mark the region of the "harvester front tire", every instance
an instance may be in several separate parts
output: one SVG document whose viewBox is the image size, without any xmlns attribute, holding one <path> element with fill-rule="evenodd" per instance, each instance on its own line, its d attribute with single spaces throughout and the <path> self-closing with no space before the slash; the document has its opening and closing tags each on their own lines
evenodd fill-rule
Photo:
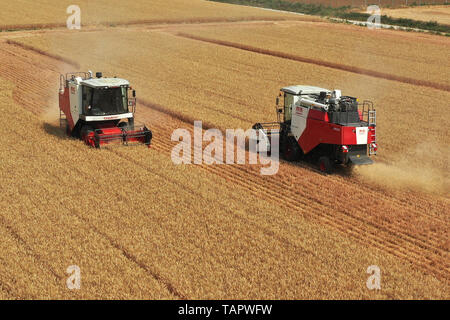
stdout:
<svg viewBox="0 0 450 320">
<path fill-rule="evenodd" d="M 318 161 L 320 171 L 325 174 L 328 174 L 332 173 L 333 170 L 333 166 L 331 161 L 330 158 L 326 157 L 327 156 L 323 156 L 319 158 L 319 163 Z"/>
<path fill-rule="evenodd" d="M 120 122 L 118 125 L 119 128 L 126 128 L 126 130 L 129 126 L 128 123 L 124 122 Z"/>
<path fill-rule="evenodd" d="M 89 133 L 94 131 L 93 127 L 86 125 L 82 126 L 82 127 L 80 131 L 80 138 L 84 140 L 85 138 Z"/>
</svg>

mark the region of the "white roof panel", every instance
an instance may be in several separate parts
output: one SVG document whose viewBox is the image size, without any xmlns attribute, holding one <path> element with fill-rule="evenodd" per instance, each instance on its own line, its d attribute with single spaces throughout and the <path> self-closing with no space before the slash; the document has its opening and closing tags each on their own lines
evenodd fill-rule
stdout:
<svg viewBox="0 0 450 320">
<path fill-rule="evenodd" d="M 328 93 L 331 93 L 331 91 L 327 89 L 313 86 L 299 85 L 292 85 L 294 86 L 290 86 L 282 88 L 281 91 L 292 94 L 297 95 L 301 93 L 302 94 L 320 94 L 320 92 L 324 91 Z"/>
<path fill-rule="evenodd" d="M 91 78 L 93 79 L 89 79 L 81 81 L 81 85 L 82 84 L 92 87 L 112 87 L 125 86 L 129 86 L 129 81 L 119 78 Z"/>
</svg>

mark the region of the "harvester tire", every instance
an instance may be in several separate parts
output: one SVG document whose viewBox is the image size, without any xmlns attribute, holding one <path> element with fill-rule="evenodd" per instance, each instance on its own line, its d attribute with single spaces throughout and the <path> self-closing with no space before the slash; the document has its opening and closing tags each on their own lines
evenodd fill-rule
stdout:
<svg viewBox="0 0 450 320">
<path fill-rule="evenodd" d="M 120 122 L 118 125 L 119 128 L 128 128 L 129 127 L 128 123 L 124 122 Z"/>
<path fill-rule="evenodd" d="M 294 161 L 299 160 L 302 153 L 300 148 L 297 142 L 294 138 L 290 137 L 288 137 L 283 143 L 283 148 L 282 152 L 283 158 L 287 161 L 291 162 Z"/>
<path fill-rule="evenodd" d="M 331 162 L 330 158 L 326 157 L 327 156 L 323 156 L 319 158 L 319 170 L 323 173 L 328 174 L 332 172 L 333 170 L 332 162 Z"/>
</svg>

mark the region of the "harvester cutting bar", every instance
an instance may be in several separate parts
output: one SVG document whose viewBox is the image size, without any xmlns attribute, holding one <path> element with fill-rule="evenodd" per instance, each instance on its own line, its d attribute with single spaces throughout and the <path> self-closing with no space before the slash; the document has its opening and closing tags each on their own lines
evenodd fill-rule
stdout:
<svg viewBox="0 0 450 320">
<path fill-rule="evenodd" d="M 116 127 L 95 129 L 94 131 L 89 132 L 85 139 L 86 144 L 99 149 L 102 145 L 106 145 L 115 142 L 120 142 L 125 145 L 128 145 L 129 142 L 135 142 L 142 143 L 150 147 L 152 136 L 152 132 L 148 128 L 144 126 L 136 130 L 135 128 L 129 128 L 125 126 L 123 127 Z"/>
</svg>

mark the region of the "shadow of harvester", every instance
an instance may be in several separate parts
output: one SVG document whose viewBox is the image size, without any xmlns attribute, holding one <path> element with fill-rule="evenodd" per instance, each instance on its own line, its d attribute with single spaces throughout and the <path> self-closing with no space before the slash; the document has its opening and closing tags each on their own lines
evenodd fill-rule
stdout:
<svg viewBox="0 0 450 320">
<path fill-rule="evenodd" d="M 72 138 L 68 137 L 65 131 L 65 128 L 61 127 L 57 124 L 50 123 L 48 122 L 44 122 L 42 126 L 43 126 L 44 131 L 48 134 L 64 140 L 70 139 Z"/>
</svg>

